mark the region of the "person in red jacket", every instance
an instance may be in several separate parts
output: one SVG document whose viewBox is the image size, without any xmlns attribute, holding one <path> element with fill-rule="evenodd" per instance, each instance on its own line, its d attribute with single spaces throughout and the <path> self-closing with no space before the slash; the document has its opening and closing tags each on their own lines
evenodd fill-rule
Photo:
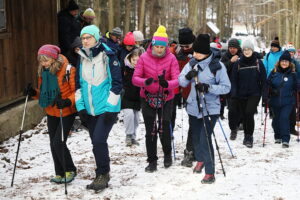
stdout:
<svg viewBox="0 0 300 200">
<path fill-rule="evenodd" d="M 175 55 L 177 60 L 179 64 L 180 72 L 189 61 L 193 54 L 193 50 L 192 46 L 195 39 L 193 32 L 190 28 L 183 28 L 179 30 L 179 45 L 176 50 L 175 48 L 172 49 L 171 47 L 170 51 Z M 175 93 L 176 93 L 173 104 L 172 122 L 173 128 L 174 128 L 176 116 L 176 107 L 180 102 L 182 97 L 185 102 L 190 92 L 191 87 L 190 83 L 186 88 L 180 87 L 175 89 Z M 194 158 L 191 129 L 189 127 L 187 140 L 186 144 L 186 148 L 184 151 L 184 158 L 181 163 L 182 166 L 191 167 L 192 167 Z"/>
<path fill-rule="evenodd" d="M 58 183 L 62 183 L 66 180 L 67 183 L 72 181 L 76 175 L 76 168 L 74 164 L 69 150 L 66 144 L 69 132 L 74 122 L 76 110 L 75 105 L 75 78 L 76 72 L 75 68 L 70 66 L 66 57 L 60 54 L 60 48 L 54 45 L 47 44 L 42 46 L 38 51 L 38 59 L 39 63 L 38 72 L 38 89 L 33 89 L 30 83 L 25 89 L 25 94 L 39 100 L 39 105 L 44 108 L 47 114 L 47 123 L 50 140 L 50 147 L 54 163 L 56 176 L 49 181 L 51 182 Z M 64 141 L 62 143 L 61 137 L 60 108 L 62 111 L 62 117 L 64 137 Z M 69 73 L 66 73 L 68 69 Z"/>
<path fill-rule="evenodd" d="M 163 26 L 159 26 L 152 39 L 152 42 L 145 53 L 140 57 L 134 71 L 132 82 L 136 86 L 141 87 L 140 94 L 142 98 L 142 112 L 146 129 L 146 146 L 149 165 L 145 169 L 146 172 L 153 172 L 157 170 L 157 137 L 158 131 L 160 137 L 164 153 L 164 165 L 166 169 L 172 165 L 171 149 L 172 151 L 171 142 L 171 133 L 170 129 L 171 127 L 172 101 L 174 97 L 174 89 L 178 87 L 179 83 L 178 82 L 179 70 L 178 63 L 174 55 L 169 51 L 168 44 L 168 36 L 166 32 L 166 28 Z M 156 125 L 158 115 L 159 126 Z"/>
</svg>

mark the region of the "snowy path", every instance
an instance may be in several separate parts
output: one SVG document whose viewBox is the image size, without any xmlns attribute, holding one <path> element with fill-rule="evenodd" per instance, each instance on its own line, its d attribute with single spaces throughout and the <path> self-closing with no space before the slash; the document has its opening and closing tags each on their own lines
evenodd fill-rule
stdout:
<svg viewBox="0 0 300 200">
<path fill-rule="evenodd" d="M 125 147 L 125 136 L 123 124 L 118 122 L 113 128 L 108 141 L 111 159 L 111 180 L 107 189 L 99 194 L 86 190 L 85 186 L 90 183 L 94 175 L 94 161 L 92 153 L 90 140 L 87 131 L 76 132 L 68 139 L 68 144 L 75 163 L 78 169 L 78 175 L 72 183 L 68 185 L 68 196 L 64 196 L 64 186 L 50 183 L 49 179 L 55 173 L 50 152 L 49 140 L 44 120 L 34 129 L 23 134 L 24 140 L 21 144 L 18 166 L 16 172 L 14 188 L 10 187 L 18 136 L 0 144 L 0 199 L 109 199 L 113 200 L 118 199 L 154 199 L 186 199 L 225 200 L 295 200 L 300 198 L 300 143 L 296 143 L 296 137 L 292 136 L 289 149 L 282 149 L 280 145 L 275 145 L 273 139 L 273 131 L 270 124 L 272 120 L 268 119 L 266 145 L 263 149 L 262 144 L 263 127 L 260 121 L 260 114 L 256 115 L 256 126 L 254 136 L 254 149 L 249 149 L 242 145 L 243 133 L 239 131 L 237 141 L 229 141 L 236 158 L 232 158 L 218 123 L 216 125 L 215 131 L 227 177 L 223 176 L 220 163 L 216 151 L 216 182 L 211 185 L 204 185 L 200 182 L 204 174 L 193 174 L 192 169 L 180 166 L 186 139 L 186 133 L 182 142 L 181 118 L 182 112 L 179 108 L 177 115 L 177 125 L 174 134 L 175 135 L 176 155 L 177 159 L 172 167 L 164 170 L 163 163 L 163 155 L 160 143 L 158 152 L 159 158 L 157 172 L 150 174 L 143 171 L 147 164 L 144 140 L 144 124 L 140 124 L 138 138 L 141 146 Z M 229 139 L 229 131 L 227 120 L 223 120 L 222 124 Z M 184 111 L 184 134 L 188 131 L 187 116 Z"/>
</svg>

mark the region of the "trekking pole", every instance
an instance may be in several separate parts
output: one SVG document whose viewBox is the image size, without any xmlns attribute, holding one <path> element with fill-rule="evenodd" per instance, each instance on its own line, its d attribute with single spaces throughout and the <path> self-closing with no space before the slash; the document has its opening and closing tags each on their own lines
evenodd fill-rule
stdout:
<svg viewBox="0 0 300 200">
<path fill-rule="evenodd" d="M 261 106 L 261 125 L 264 125 L 263 115 L 263 111 L 264 109 L 262 103 Z"/>
<path fill-rule="evenodd" d="M 65 177 L 64 175 L 65 182 L 64 180 L 65 184 L 64 184 L 65 186 L 65 193 L 67 196 L 67 189 L 66 174 L 66 167 L 65 158 L 65 154 L 64 149 L 65 151 L 64 144 L 64 133 L 63 126 L 62 113 L 62 109 L 58 109 L 60 110 L 60 115 L 61 131 L 61 135 L 62 149 L 62 153 L 63 165 L 64 173 Z"/>
<path fill-rule="evenodd" d="M 181 128 L 182 138 L 182 143 L 183 141 L 183 137 L 184 125 L 183 121 L 184 123 L 183 117 L 184 107 L 183 102 L 184 104 L 183 98 L 181 95 L 181 110 L 182 108 L 181 113 Z"/>
<path fill-rule="evenodd" d="M 218 121 L 220 126 L 225 139 L 231 153 L 233 159 L 234 157 L 235 159 L 235 157 L 230 146 L 227 138 L 225 132 L 219 119 L 218 117 Z"/>
<path fill-rule="evenodd" d="M 299 130 L 300 126 L 299 128 L 300 124 L 299 119 L 299 94 L 297 89 L 296 94 L 296 99 L 297 103 L 296 101 L 297 108 L 296 117 L 297 121 L 296 119 L 297 123 L 296 122 L 297 127 L 297 133 L 298 131 L 297 138 L 297 142 L 299 143 L 300 142 L 299 135 L 300 134 Z"/>
<path fill-rule="evenodd" d="M 210 156 L 210 158 L 213 165 L 214 163 L 212 156 L 212 153 L 211 146 L 210 146 L 208 133 L 205 121 L 204 111 L 203 110 L 203 106 L 200 101 L 199 95 L 197 90 L 195 86 L 195 88 L 196 94 L 196 98 L 199 111 L 202 115 L 203 120 L 203 124 L 206 136 L 207 144 Z M 195 80 L 195 85 L 198 83 L 198 79 L 196 75 Z M 225 176 L 226 176 L 225 174 L 225 170 L 224 170 L 222 162 L 221 161 L 222 168 L 224 175 Z M 213 131 L 213 127 L 211 126 L 212 131 Z M 207 108 L 206 109 L 207 111 Z M 219 157 L 220 159 L 220 156 Z"/>
<path fill-rule="evenodd" d="M 204 102 L 208 117 L 209 121 L 211 126 L 212 132 L 214 139 L 216 147 L 216 149 L 218 153 L 219 158 L 221 165 L 224 176 L 225 178 L 226 174 L 225 171 L 221 157 L 221 154 L 220 153 L 218 144 L 216 138 L 214 131 L 214 130 L 211 117 L 208 110 L 207 106 L 206 99 L 203 92 L 199 94 L 203 95 L 202 96 L 202 98 Z"/>
<path fill-rule="evenodd" d="M 176 159 L 176 153 L 175 149 L 174 136 L 171 122 L 170 124 L 170 131 L 172 142 L 172 146 L 173 150 L 174 162 Z"/>
<path fill-rule="evenodd" d="M 11 187 L 13 187 L 15 173 L 16 167 L 19 151 L 21 140 L 21 138 L 23 131 L 25 116 L 27 106 L 29 95 L 27 94 L 25 101 L 24 109 L 23 111 L 23 115 L 22 119 L 21 126 L 19 133 L 19 137 L 17 150 L 16 155 L 14 166 L 12 179 L 11 183 Z"/>
<path fill-rule="evenodd" d="M 265 146 L 265 142 L 266 132 L 267 116 L 268 116 L 268 103 L 265 104 L 266 108 L 264 109 L 266 109 L 266 113 L 264 123 L 264 128 L 263 143 L 263 148 Z"/>
<path fill-rule="evenodd" d="M 158 131 L 161 137 L 161 134 L 163 134 L 163 122 L 164 106 L 165 100 L 164 89 L 163 87 L 159 87 L 158 94 L 158 98 L 160 94 L 162 99 L 161 102 L 161 113 L 159 121 L 159 126 Z M 160 76 L 163 76 L 164 79 L 165 76 L 165 71 L 167 70 L 163 70 L 163 74 Z"/>
</svg>

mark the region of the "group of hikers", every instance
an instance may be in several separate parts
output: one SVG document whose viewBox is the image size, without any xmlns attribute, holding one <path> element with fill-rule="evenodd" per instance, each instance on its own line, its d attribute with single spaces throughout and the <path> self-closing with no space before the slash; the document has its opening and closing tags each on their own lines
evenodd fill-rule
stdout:
<svg viewBox="0 0 300 200">
<path fill-rule="evenodd" d="M 271 42 L 271 50 L 263 59 L 259 53 L 255 52 L 254 45 L 250 40 L 243 41 L 242 46 L 236 38 L 229 39 L 227 52 L 221 54 L 221 45 L 212 41 L 209 34 L 200 34 L 196 37 L 190 28 L 179 29 L 178 44 L 169 42 L 166 28 L 161 24 L 150 40 L 145 40 L 141 31 L 128 32 L 122 40 L 122 31 L 118 26 L 102 36 L 98 27 L 83 22 L 79 34 L 71 31 L 77 31 L 75 24 L 80 21 L 75 16 L 79 8 L 75 1 L 70 1 L 68 8 L 58 14 L 59 30 L 59 46 L 48 44 L 42 46 L 38 51 L 38 85 L 35 89 L 30 83 L 25 89 L 25 94 L 39 100 L 39 105 L 44 108 L 47 114 L 47 123 L 50 140 L 50 145 L 56 174 L 50 181 L 56 183 L 68 183 L 74 180 L 77 171 L 66 143 L 76 115 L 78 114 L 83 125 L 87 127 L 91 138 L 96 165 L 96 177 L 86 188 L 97 191 L 105 189 L 110 179 L 110 162 L 107 139 L 121 109 L 124 113 L 125 141 L 127 146 L 138 145 L 136 138 L 140 109 L 143 117 L 146 131 L 145 138 L 148 165 L 145 169 L 146 173 L 157 171 L 157 138 L 161 142 L 164 156 L 163 163 L 166 169 L 172 165 L 172 142 L 177 106 L 185 107 L 188 116 L 189 128 L 184 157 L 181 163 L 183 166 L 192 167 L 195 160 L 194 173 L 201 173 L 204 168 L 205 175 L 201 182 L 205 184 L 215 182 L 215 161 L 212 140 L 213 129 L 222 109 L 220 98 L 228 105 L 228 118 L 231 131 L 230 139 L 235 141 L 240 124 L 243 126 L 244 136 L 243 144 L 252 149 L 255 122 L 254 117 L 261 98 L 266 111 L 272 113 L 275 143 L 282 144 L 283 149 L 289 147 L 290 134 L 299 134 L 295 131 L 297 99 L 298 95 L 300 66 L 294 58 L 295 48 L 291 46 L 283 52 L 277 39 Z M 95 17 L 91 8 L 79 16 L 83 19 Z M 63 126 L 64 141 L 60 140 Z"/>
</svg>

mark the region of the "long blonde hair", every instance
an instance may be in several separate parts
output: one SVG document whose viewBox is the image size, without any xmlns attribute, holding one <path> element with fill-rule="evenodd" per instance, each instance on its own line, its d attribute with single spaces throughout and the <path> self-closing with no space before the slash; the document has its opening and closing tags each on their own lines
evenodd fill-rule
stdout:
<svg viewBox="0 0 300 200">
<path fill-rule="evenodd" d="M 50 67 L 49 69 L 50 73 L 54 75 L 58 71 L 59 71 L 63 63 L 63 59 L 61 55 L 60 54 L 56 60 L 45 55 L 38 55 L 38 59 L 37 57 L 39 63 L 38 70 L 38 76 L 41 77 L 42 75 L 43 69 L 44 71 L 44 66 L 40 64 L 42 63 L 40 62 L 45 62 L 49 60 L 50 59 L 54 60 L 53 61 L 53 62 Z"/>
</svg>

